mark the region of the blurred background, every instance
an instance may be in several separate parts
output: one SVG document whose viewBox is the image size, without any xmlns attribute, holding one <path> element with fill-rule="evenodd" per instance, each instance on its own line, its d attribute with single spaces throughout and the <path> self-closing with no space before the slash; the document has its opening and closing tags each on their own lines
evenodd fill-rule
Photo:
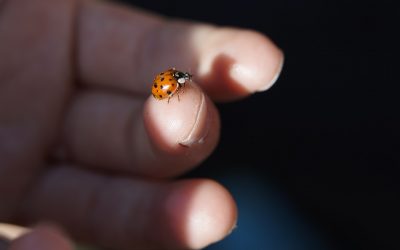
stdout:
<svg viewBox="0 0 400 250">
<path fill-rule="evenodd" d="M 125 0 L 127 4 L 135 5 L 173 17 L 187 18 L 211 23 L 255 29 L 267 35 L 284 50 L 286 59 L 282 75 L 274 87 L 268 91 L 238 102 L 218 105 L 221 113 L 223 127 L 221 141 L 215 153 L 197 170 L 188 175 L 192 177 L 210 177 L 218 180 L 228 187 L 237 201 L 239 209 L 238 227 L 227 239 L 208 248 L 208 250 L 267 249 L 283 250 L 314 249 L 400 249 L 400 189 L 399 180 L 400 154 L 400 132 L 398 60 L 397 48 L 400 43 L 395 36 L 399 34 L 400 10 L 393 1 L 333 1 L 299 0 L 193 1 L 173 0 L 165 1 L 143 0 Z"/>
</svg>

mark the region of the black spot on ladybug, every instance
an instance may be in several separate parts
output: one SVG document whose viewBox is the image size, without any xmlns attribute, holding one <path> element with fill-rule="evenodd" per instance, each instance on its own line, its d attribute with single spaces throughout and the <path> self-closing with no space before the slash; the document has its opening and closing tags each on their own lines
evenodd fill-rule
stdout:
<svg viewBox="0 0 400 250">
<path fill-rule="evenodd" d="M 171 86 L 175 86 L 175 84 L 173 82 Z"/>
<path fill-rule="evenodd" d="M 171 78 L 169 78 L 170 83 L 173 79 Z"/>
<path fill-rule="evenodd" d="M 161 73 L 160 74 L 160 75 L 164 75 L 164 72 L 163 72 Z"/>
<path fill-rule="evenodd" d="M 169 91 L 168 89 L 167 94 L 170 95 L 171 93 L 170 89 Z"/>
<path fill-rule="evenodd" d="M 160 98 L 162 98 L 162 95 L 159 95 Z"/>
<path fill-rule="evenodd" d="M 160 81 L 164 81 L 164 77 L 163 76 L 160 80 Z"/>
<path fill-rule="evenodd" d="M 163 85 L 160 85 L 160 89 L 163 89 Z"/>
<path fill-rule="evenodd" d="M 154 88 L 157 88 L 158 87 L 157 84 L 154 84 Z"/>
</svg>

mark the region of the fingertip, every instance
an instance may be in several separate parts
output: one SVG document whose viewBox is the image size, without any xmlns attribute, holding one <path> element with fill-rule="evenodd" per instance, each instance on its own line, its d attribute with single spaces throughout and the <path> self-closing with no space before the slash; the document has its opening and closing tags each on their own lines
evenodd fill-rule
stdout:
<svg viewBox="0 0 400 250">
<path fill-rule="evenodd" d="M 269 89 L 277 80 L 283 67 L 284 57 L 282 50 L 277 47 L 274 42 L 264 35 L 258 32 L 246 30 L 242 31 L 242 33 L 236 41 L 232 42 L 232 46 L 242 47 L 242 49 L 238 49 L 235 55 L 237 58 L 238 63 L 234 64 L 230 70 L 230 74 L 232 78 L 237 80 L 237 82 L 251 93 Z"/>
<path fill-rule="evenodd" d="M 166 209 L 174 221 L 179 223 L 174 223 L 181 228 L 175 229 L 180 232 L 180 247 L 192 249 L 201 249 L 222 239 L 233 231 L 236 225 L 237 217 L 237 209 L 234 200 L 229 192 L 222 186 L 218 183 L 212 180 L 187 180 L 177 183 L 178 187 L 168 199 Z"/>
<path fill-rule="evenodd" d="M 158 100 L 150 96 L 145 104 L 144 111 L 144 119 L 147 131 L 151 139 L 155 146 L 165 152 L 173 154 L 181 153 L 184 148 L 197 146 L 208 143 L 208 146 L 216 144 L 218 136 L 214 133 L 219 131 L 219 117 L 213 104 L 199 87 L 195 83 L 190 82 L 177 94 L 173 95 L 170 100 L 166 99 Z"/>
<path fill-rule="evenodd" d="M 255 92 L 263 91 L 268 89 L 277 81 L 283 65 L 283 52 L 268 38 L 264 35 L 256 31 L 227 28 L 217 28 L 213 31 L 208 33 L 208 37 L 194 36 L 198 39 L 202 39 L 206 41 L 200 45 L 195 43 L 199 52 L 199 63 L 198 70 L 199 80 L 213 99 L 220 101 L 228 101 L 244 97 Z"/>
</svg>

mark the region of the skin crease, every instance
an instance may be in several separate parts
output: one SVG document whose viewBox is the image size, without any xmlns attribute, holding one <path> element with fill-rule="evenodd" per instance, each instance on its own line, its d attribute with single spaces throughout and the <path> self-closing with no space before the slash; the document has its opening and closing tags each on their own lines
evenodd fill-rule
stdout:
<svg viewBox="0 0 400 250">
<path fill-rule="evenodd" d="M 256 32 L 167 19 L 160 16 L 102 1 L 58 0 L 8 0 L 0 2 L 0 134 L 0 221 L 24 225 L 45 221 L 56 223 L 72 238 L 105 247 L 120 249 L 198 249 L 225 237 L 236 224 L 237 214 L 235 202 L 227 190 L 216 182 L 204 179 L 170 180 L 195 167 L 211 154 L 218 142 L 220 125 L 218 112 L 213 101 L 232 101 L 270 87 L 281 69 L 283 54 L 267 37 Z M 172 67 L 194 74 L 193 82 L 187 85 L 179 101 L 175 98 L 159 101 L 150 96 L 152 80 L 156 74 Z M 20 242 L 29 242 L 31 249 L 46 249 L 46 243 L 53 249 L 69 249 L 69 240 L 57 230 L 45 229 L 27 239 L 20 238 Z M 13 242 L 12 250 L 24 250 L 28 244 Z"/>
</svg>

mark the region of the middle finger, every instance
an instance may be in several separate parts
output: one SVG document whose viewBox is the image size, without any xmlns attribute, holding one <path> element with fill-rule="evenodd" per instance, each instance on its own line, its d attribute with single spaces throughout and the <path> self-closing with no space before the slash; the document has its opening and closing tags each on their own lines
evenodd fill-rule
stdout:
<svg viewBox="0 0 400 250">
<path fill-rule="evenodd" d="M 69 159 L 82 164 L 107 170 L 124 171 L 139 175 L 158 177 L 174 176 L 183 173 L 199 163 L 209 155 L 215 147 L 219 134 L 219 116 L 214 105 L 194 83 L 189 83 L 185 87 L 178 100 L 177 96 L 173 96 L 170 101 L 164 100 L 157 101 L 151 96 L 145 103 L 140 99 L 135 99 L 130 96 L 98 91 L 82 91 L 77 94 L 67 114 L 63 138 L 63 144 Z"/>
</svg>

